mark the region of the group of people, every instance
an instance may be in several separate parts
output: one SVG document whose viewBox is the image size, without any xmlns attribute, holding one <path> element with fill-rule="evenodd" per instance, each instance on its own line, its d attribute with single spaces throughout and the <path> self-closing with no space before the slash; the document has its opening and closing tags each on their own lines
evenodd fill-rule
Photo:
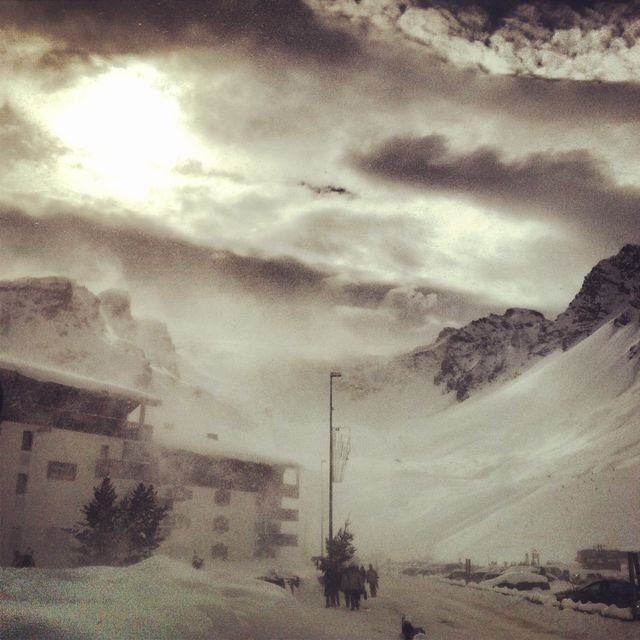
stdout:
<svg viewBox="0 0 640 640">
<path fill-rule="evenodd" d="M 325 604 L 327 608 L 340 606 L 340 590 L 344 595 L 345 606 L 353 611 L 360 609 L 360 598 L 368 599 L 366 585 L 369 585 L 371 597 L 377 597 L 378 581 L 378 574 L 370 563 L 367 571 L 363 566 L 358 567 L 354 564 L 342 567 L 333 560 L 328 559 L 323 566 Z"/>
</svg>

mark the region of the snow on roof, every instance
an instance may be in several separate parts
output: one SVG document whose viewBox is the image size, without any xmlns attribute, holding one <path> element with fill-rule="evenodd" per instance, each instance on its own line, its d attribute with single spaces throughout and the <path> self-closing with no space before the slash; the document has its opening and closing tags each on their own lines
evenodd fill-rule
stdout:
<svg viewBox="0 0 640 640">
<path fill-rule="evenodd" d="M 137 390 L 99 380 L 86 376 L 50 367 L 6 357 L 0 353 L 0 368 L 13 371 L 28 378 L 42 382 L 47 382 L 90 391 L 98 392 L 146 403 L 150 405 L 158 405 L 162 402 L 153 395 Z"/>
<path fill-rule="evenodd" d="M 272 465 L 280 465 L 292 467 L 299 467 L 300 463 L 277 455 L 271 451 L 269 447 L 261 446 L 260 442 L 256 442 L 254 446 L 238 444 L 237 442 L 231 445 L 223 440 L 210 440 L 204 434 L 179 432 L 181 433 L 169 432 L 160 428 L 156 428 L 154 434 L 154 440 L 167 449 L 183 450 L 205 456 L 231 458 L 247 462 L 262 463 Z"/>
</svg>

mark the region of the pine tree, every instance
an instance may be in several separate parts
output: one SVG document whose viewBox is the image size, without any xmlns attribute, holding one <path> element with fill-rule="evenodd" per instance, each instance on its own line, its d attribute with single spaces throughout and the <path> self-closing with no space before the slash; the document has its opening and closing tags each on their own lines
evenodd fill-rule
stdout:
<svg viewBox="0 0 640 640">
<path fill-rule="evenodd" d="M 325 540 L 328 558 L 332 559 L 339 565 L 343 565 L 353 558 L 356 552 L 356 548 L 353 544 L 354 534 L 348 528 L 350 524 L 346 521 L 343 528 L 340 528 L 332 541 L 328 538 Z"/>
<path fill-rule="evenodd" d="M 152 552 L 159 546 L 163 539 L 160 530 L 160 525 L 167 513 L 168 508 L 158 503 L 157 494 L 152 485 L 146 487 L 143 483 L 139 483 L 130 495 L 124 498 L 120 505 L 122 531 L 126 556 L 123 560 L 128 564 L 134 563 L 151 556 Z"/>
<path fill-rule="evenodd" d="M 120 509 L 116 502 L 117 498 L 115 490 L 110 479 L 106 476 L 99 487 L 95 487 L 93 500 L 81 508 L 85 518 L 74 527 L 71 532 L 81 545 L 76 549 L 81 556 L 81 563 L 86 564 L 114 564 L 117 560 L 119 553 L 119 545 L 121 536 L 120 517 Z"/>
</svg>

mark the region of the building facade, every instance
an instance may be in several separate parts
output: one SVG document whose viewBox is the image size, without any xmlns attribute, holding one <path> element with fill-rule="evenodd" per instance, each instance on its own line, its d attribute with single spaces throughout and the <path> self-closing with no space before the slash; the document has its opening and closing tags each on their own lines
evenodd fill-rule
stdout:
<svg viewBox="0 0 640 640">
<path fill-rule="evenodd" d="M 213 560 L 237 560 L 263 556 L 284 557 L 297 554 L 297 536 L 299 477 L 296 465 L 262 462 L 219 455 L 204 455 L 185 450 L 162 447 L 154 442 L 152 426 L 145 424 L 146 408 L 160 401 L 148 395 L 41 368 L 0 361 L 0 565 L 11 565 L 15 554 L 31 548 L 37 566 L 73 566 L 78 558 L 73 550 L 74 540 L 68 530 L 82 519 L 81 507 L 91 501 L 94 487 L 108 476 L 121 497 L 139 483 L 153 484 L 162 500 L 171 508 L 163 524 L 164 541 L 160 551 L 177 558 L 190 559 L 194 553 Z"/>
</svg>

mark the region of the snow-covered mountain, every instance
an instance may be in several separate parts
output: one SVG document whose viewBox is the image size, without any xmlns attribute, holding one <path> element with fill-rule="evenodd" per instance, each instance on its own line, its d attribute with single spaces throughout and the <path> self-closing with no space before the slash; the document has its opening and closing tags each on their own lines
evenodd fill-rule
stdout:
<svg viewBox="0 0 640 640">
<path fill-rule="evenodd" d="M 133 341 L 120 338 L 108 321 L 108 316 L 103 314 L 100 299 L 84 287 L 64 278 L 51 277 L 47 278 L 28 278 L 0 283 L 0 352 L 18 359 L 51 366 L 149 392 L 152 382 L 151 363 L 140 346 Z"/>
<path fill-rule="evenodd" d="M 617 255 L 599 262 L 586 277 L 579 292 L 569 305 L 568 309 L 556 319 L 554 328 L 563 348 L 567 349 L 608 321 L 613 316 L 623 315 L 628 308 L 640 309 L 640 245 L 625 245 Z M 620 321 L 624 322 L 623 316 Z"/>
<path fill-rule="evenodd" d="M 532 311 L 510 310 L 503 316 L 489 316 L 457 330 L 445 330 L 435 344 L 373 370 L 373 385 L 363 394 L 362 370 L 348 404 L 353 456 L 340 496 L 366 545 L 383 549 L 391 538 L 400 556 L 430 555 L 440 558 L 472 557 L 475 562 L 517 560 L 535 548 L 546 558 L 572 559 L 577 549 L 599 544 L 631 550 L 640 548 L 640 518 L 638 485 L 640 470 L 640 247 L 629 245 L 594 267 L 566 311 L 553 322 Z M 393 399 L 404 398 L 401 411 Z"/>
<path fill-rule="evenodd" d="M 390 420 L 386 430 L 366 430 L 364 425 L 352 429 L 353 460 L 340 495 L 368 546 L 384 548 L 386 540 L 393 539 L 399 555 L 429 554 L 441 558 L 471 557 L 478 562 L 522 559 L 534 547 L 547 559 L 572 559 L 577 549 L 597 544 L 631 550 L 640 548 L 640 513 L 638 509 L 638 481 L 640 477 L 640 359 L 637 346 L 640 339 L 640 312 L 624 311 L 626 323 L 620 323 L 615 316 L 579 343 L 564 352 L 560 348 L 511 381 L 484 389 L 464 402 L 454 404 L 439 412 L 404 418 L 401 431 Z"/>
<path fill-rule="evenodd" d="M 128 388 L 148 392 L 162 399 L 162 406 L 150 410 L 150 418 L 161 441 L 179 446 L 196 447 L 201 451 L 212 445 L 211 434 L 218 436 L 215 447 L 242 451 L 252 448 L 244 434 L 251 426 L 250 421 L 231 403 L 209 391 L 216 381 L 203 379 L 201 385 L 189 384 L 181 378 L 179 367 L 180 359 L 166 325 L 156 320 L 135 318 L 131 310 L 131 300 L 128 292 L 112 289 L 96 295 L 74 281 L 59 277 L 46 277 L 0 282 L 0 354 L 15 360 L 58 369 Z"/>
<path fill-rule="evenodd" d="M 473 321 L 462 328 L 445 328 L 433 344 L 415 349 L 411 353 L 382 364 L 378 363 L 362 366 L 349 372 L 350 385 L 354 394 L 361 397 L 381 391 L 390 386 L 402 387 L 422 381 L 425 387 L 435 384 L 461 401 L 492 383 L 512 379 L 555 350 L 569 348 L 592 333 L 613 317 L 621 316 L 617 322 L 624 323 L 628 309 L 640 308 L 640 245 L 626 245 L 617 255 L 599 262 L 585 278 L 582 287 L 565 311 L 553 321 L 547 319 L 538 311 L 523 309 L 509 309 L 502 315 L 493 314 Z"/>
</svg>

